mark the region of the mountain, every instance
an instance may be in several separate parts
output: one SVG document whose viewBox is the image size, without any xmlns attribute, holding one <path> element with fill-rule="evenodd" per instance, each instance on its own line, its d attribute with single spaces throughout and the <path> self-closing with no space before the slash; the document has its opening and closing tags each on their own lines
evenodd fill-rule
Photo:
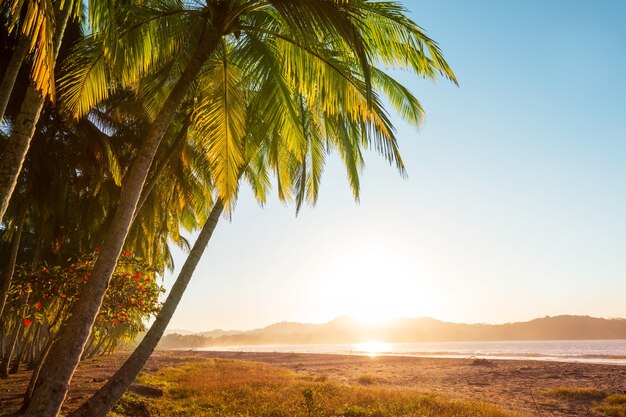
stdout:
<svg viewBox="0 0 626 417">
<path fill-rule="evenodd" d="M 184 329 L 167 329 L 165 332 L 166 335 L 169 334 L 189 335 L 191 335 L 195 334 L 195 332 Z"/>
<path fill-rule="evenodd" d="M 169 334 L 163 338 L 159 348 L 260 345 L 269 344 L 314 344 L 367 342 L 373 340 L 392 343 L 411 342 L 479 341 L 498 340 L 571 340 L 594 339 L 626 339 L 626 319 L 621 318 L 609 319 L 585 316 L 562 315 L 553 317 L 548 316 L 529 321 L 494 325 L 490 324 L 470 324 L 446 322 L 427 317 L 398 319 L 383 325 L 367 326 L 348 316 L 342 316 L 327 323 L 319 324 L 310 324 L 290 322 L 275 323 L 264 328 L 247 331 L 217 330 L 189 335 Z"/>
</svg>

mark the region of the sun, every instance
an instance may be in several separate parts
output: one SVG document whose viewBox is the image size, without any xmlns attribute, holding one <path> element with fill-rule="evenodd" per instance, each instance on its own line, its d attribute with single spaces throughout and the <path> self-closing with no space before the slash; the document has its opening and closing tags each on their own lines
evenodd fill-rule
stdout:
<svg viewBox="0 0 626 417">
<path fill-rule="evenodd" d="M 344 254 L 328 263 L 323 271 L 323 278 L 319 284 L 321 292 L 319 307 L 321 316 L 329 317 L 347 315 L 355 319 L 357 323 L 363 326 L 379 326 L 387 324 L 395 318 L 420 316 L 433 314 L 435 298 L 424 275 L 415 263 L 395 253 L 374 248 L 361 248 L 349 254 Z"/>
</svg>

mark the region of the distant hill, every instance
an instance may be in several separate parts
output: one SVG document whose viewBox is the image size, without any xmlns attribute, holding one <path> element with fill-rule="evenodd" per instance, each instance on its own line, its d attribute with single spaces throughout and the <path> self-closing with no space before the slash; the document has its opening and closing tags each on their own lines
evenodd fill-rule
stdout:
<svg viewBox="0 0 626 417">
<path fill-rule="evenodd" d="M 571 340 L 594 339 L 626 339 L 626 319 L 621 318 L 609 319 L 586 316 L 563 315 L 552 317 L 548 316 L 529 321 L 494 325 L 488 324 L 469 324 L 445 322 L 431 318 L 408 318 L 398 319 L 384 325 L 374 326 L 364 326 L 348 316 L 343 316 L 324 324 L 308 324 L 289 322 L 276 323 L 264 328 L 247 331 L 219 330 L 184 335 L 171 333 L 163 338 L 159 347 L 163 349 L 276 344 L 308 344 L 359 343 L 373 340 L 394 343 L 408 342 L 481 341 L 506 340 Z"/>
</svg>

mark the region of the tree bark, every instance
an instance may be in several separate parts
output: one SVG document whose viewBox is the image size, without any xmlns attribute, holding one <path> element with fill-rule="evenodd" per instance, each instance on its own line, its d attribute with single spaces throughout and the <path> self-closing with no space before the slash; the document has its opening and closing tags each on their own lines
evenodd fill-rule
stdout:
<svg viewBox="0 0 626 417">
<path fill-rule="evenodd" d="M 23 36 L 19 35 L 17 43 L 0 84 L 0 122 L 3 119 L 6 109 L 8 103 L 14 87 L 19 71 L 24 60 L 28 54 L 28 40 Z"/>
<path fill-rule="evenodd" d="M 9 369 L 12 357 L 16 347 L 22 327 L 22 322 L 21 317 L 22 313 L 17 316 L 14 331 L 9 342 L 7 351 L 0 365 L 0 377 L 5 378 L 9 377 Z M 23 311 L 25 312 L 28 305 L 28 303 L 30 296 L 30 292 L 26 297 L 24 303 Z"/>
<path fill-rule="evenodd" d="M 173 287 L 155 321 L 139 345 L 118 371 L 114 375 L 100 390 L 79 408 L 67 417 L 105 417 L 135 379 L 151 355 L 161 338 L 175 311 L 215 229 L 224 207 L 219 199 L 215 204 L 206 222 L 182 268 Z"/>
<path fill-rule="evenodd" d="M 14 190 L 33 136 L 45 100 L 32 82 L 27 89 L 18 115 L 13 126 L 9 139 L 0 157 L 0 223 L 3 218 Z M 70 16 L 70 9 L 67 4 L 63 10 L 58 10 L 57 28 L 53 42 L 54 48 L 54 61 L 56 61 L 65 28 Z"/>
<path fill-rule="evenodd" d="M 21 363 L 32 342 L 32 341 L 27 340 L 27 333 L 28 329 L 26 329 L 20 343 L 17 343 L 22 345 L 19 350 L 8 372 L 10 374 L 14 374 L 18 372 Z"/>
<path fill-rule="evenodd" d="M 30 403 L 31 398 L 33 389 L 38 379 L 41 368 L 46 359 L 49 352 L 55 340 L 51 337 L 47 342 L 42 352 L 37 364 L 32 373 L 29 382 L 29 384 L 24 395 L 22 405 L 18 413 L 19 414 L 24 413 Z"/>
<path fill-rule="evenodd" d="M 26 203 L 20 210 L 17 221 L 17 229 L 11 243 L 11 251 L 2 282 L 0 285 L 0 319 L 2 318 L 2 314 L 6 303 L 9 288 L 10 288 L 16 264 L 25 217 L 27 209 Z"/>
<path fill-rule="evenodd" d="M 126 238 L 150 167 L 162 138 L 178 107 L 207 59 L 218 44 L 220 37 L 212 31 L 203 35 L 198 46 L 184 71 L 161 108 L 132 166 L 128 177 L 123 187 L 115 213 L 89 280 L 76 303 L 68 320 L 59 333 L 59 337 L 42 368 L 39 380 L 33 391 L 31 402 L 25 413 L 25 417 L 53 417 L 57 415 L 67 393 L 72 376 L 79 361 L 97 315 L 112 274 Z"/>
<path fill-rule="evenodd" d="M 165 170 L 169 165 L 173 159 L 178 147 L 182 145 L 187 137 L 187 133 L 190 126 L 190 120 L 186 119 L 180 131 L 166 156 L 163 160 L 156 164 L 154 174 L 145 185 L 142 191 L 133 219 L 134 222 L 139 212 L 149 196 L 158 181 Z"/>
</svg>

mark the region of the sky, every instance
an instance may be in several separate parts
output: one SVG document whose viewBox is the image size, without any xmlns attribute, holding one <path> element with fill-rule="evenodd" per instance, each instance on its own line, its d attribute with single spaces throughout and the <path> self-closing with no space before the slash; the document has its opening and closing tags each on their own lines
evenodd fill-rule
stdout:
<svg viewBox="0 0 626 417">
<path fill-rule="evenodd" d="M 170 330 L 253 329 L 281 321 L 324 322 L 346 313 L 374 322 L 392 317 L 431 316 L 445 321 L 497 323 L 527 320 L 548 315 L 573 314 L 626 318 L 626 79 L 623 72 L 626 67 L 626 3 L 621 1 L 564 1 L 448 0 L 444 1 L 403 1 L 413 19 L 438 42 L 459 80 L 459 88 L 444 80 L 435 83 L 403 73 L 394 74 L 417 95 L 426 111 L 426 121 L 418 131 L 393 116 L 408 174 L 405 180 L 377 154 L 367 153 L 360 202 L 355 204 L 343 169 L 336 156 L 328 159 L 317 206 L 304 208 L 296 218 L 294 205 L 283 205 L 275 195 L 261 208 L 245 187 L 231 220 L 222 218 L 170 325 Z M 176 272 L 166 275 L 164 283 L 169 288 L 186 255 L 175 250 Z"/>
</svg>

